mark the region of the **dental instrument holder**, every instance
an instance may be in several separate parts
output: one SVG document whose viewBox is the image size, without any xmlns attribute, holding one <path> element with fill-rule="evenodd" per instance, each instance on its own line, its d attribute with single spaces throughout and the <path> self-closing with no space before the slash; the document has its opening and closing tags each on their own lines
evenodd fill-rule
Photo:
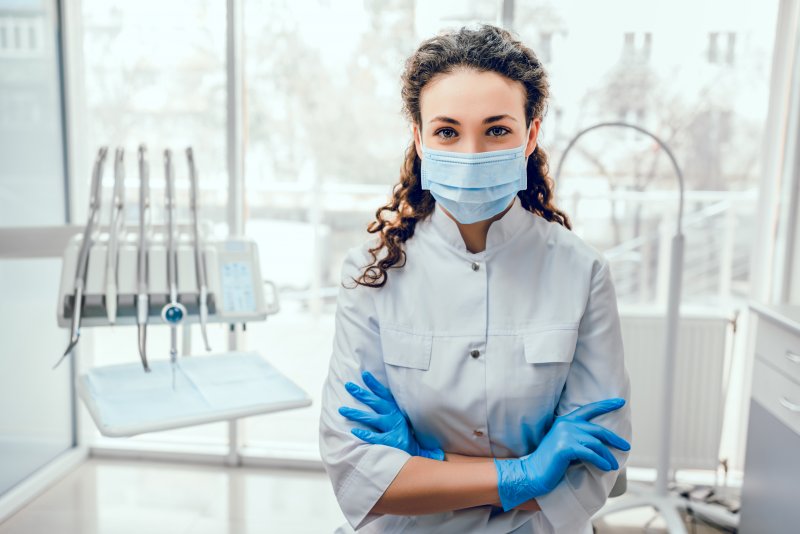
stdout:
<svg viewBox="0 0 800 534">
<path fill-rule="evenodd" d="M 262 280 L 257 244 L 248 238 L 230 238 L 221 240 L 205 240 L 202 246 L 202 256 L 208 280 L 208 323 L 237 324 L 263 320 L 280 310 L 277 288 L 273 282 Z M 105 298 L 105 271 L 108 249 L 108 228 L 101 228 L 101 233 L 89 250 L 87 281 L 85 291 L 81 326 L 109 326 Z M 161 314 L 169 299 L 169 287 L 167 277 L 167 257 L 166 228 L 159 225 L 151 226 L 152 235 L 148 242 L 147 256 L 149 276 L 148 293 L 148 321 L 150 328 L 164 325 Z M 136 325 L 138 232 L 128 232 L 120 238 L 119 247 L 116 325 Z M 176 248 L 177 300 L 187 311 L 182 323 L 192 324 L 199 323 L 199 292 L 195 276 L 193 241 L 182 238 L 191 234 L 191 226 L 177 225 L 179 237 Z M 64 252 L 58 303 L 57 321 L 60 327 L 70 327 L 74 304 L 72 289 L 78 252 L 81 244 L 81 235 L 76 235 L 68 244 Z"/>
<path fill-rule="evenodd" d="M 661 426 L 659 436 L 659 451 L 657 467 L 657 477 L 654 489 L 642 488 L 636 491 L 637 495 L 608 503 L 591 517 L 594 519 L 623 510 L 645 507 L 655 508 L 661 515 L 670 534 L 686 534 L 685 524 L 677 509 L 687 509 L 687 502 L 680 497 L 670 495 L 668 488 L 670 473 L 671 426 L 673 407 L 675 366 L 683 269 L 684 237 L 682 230 L 682 223 L 684 207 L 684 178 L 676 159 L 666 143 L 654 134 L 639 126 L 624 122 L 604 122 L 587 127 L 573 136 L 558 161 L 554 179 L 558 184 L 562 166 L 570 150 L 582 136 L 593 130 L 605 127 L 620 127 L 633 129 L 653 139 L 664 151 L 669 158 L 678 180 L 679 190 L 679 201 L 676 233 L 672 239 L 671 248 L 668 295 L 662 376 L 663 380 L 661 411 Z M 703 503 L 692 502 L 691 507 L 698 511 L 705 511 L 712 516 L 716 515 L 712 507 Z M 618 483 L 625 475 L 624 471 L 619 474 Z"/>
<path fill-rule="evenodd" d="M 57 307 L 57 322 L 60 327 L 73 327 L 70 345 L 62 360 L 76 344 L 79 326 L 106 326 L 112 324 L 150 326 L 168 324 L 173 328 L 178 322 L 185 324 L 212 322 L 233 325 L 262 320 L 280 310 L 277 288 L 273 282 L 262 280 L 257 245 L 251 239 L 232 237 L 222 240 L 206 240 L 200 227 L 197 202 L 197 173 L 191 146 L 186 151 L 190 177 L 190 205 L 192 220 L 190 225 L 178 225 L 171 153 L 165 150 L 166 205 L 167 225 L 150 225 L 149 210 L 151 205 L 148 164 L 145 145 L 140 145 L 138 152 L 140 183 L 139 225 L 136 232 L 124 226 L 122 150 L 118 149 L 115 161 L 114 205 L 110 224 L 104 228 L 97 225 L 102 187 L 102 167 L 108 147 L 100 148 L 94 170 L 91 191 L 89 220 L 83 233 L 73 236 L 64 251 Z M 146 302 L 146 314 L 136 312 Z M 271 290 L 269 300 L 265 294 L 265 285 Z M 206 350 L 211 348 L 203 331 Z M 177 355 L 173 342 L 172 359 Z M 109 265 L 115 266 L 115 272 L 109 271 Z M 109 249 L 116 257 L 109 259 Z M 145 370 L 147 365 L 142 351 Z"/>
</svg>

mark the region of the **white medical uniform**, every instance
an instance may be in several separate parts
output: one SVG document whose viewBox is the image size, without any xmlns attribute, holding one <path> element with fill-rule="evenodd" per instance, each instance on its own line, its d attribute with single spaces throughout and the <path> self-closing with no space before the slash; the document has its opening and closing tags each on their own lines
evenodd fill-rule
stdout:
<svg viewBox="0 0 800 534">
<path fill-rule="evenodd" d="M 348 394 L 344 386 L 348 380 L 365 387 L 360 372 L 368 370 L 390 388 L 400 408 L 406 413 L 421 445 L 458 454 L 485 457 L 520 457 L 534 451 L 557 415 L 562 415 L 590 402 L 615 397 L 630 399 L 630 382 L 625 363 L 615 291 L 607 259 L 569 230 L 523 209 L 517 196 L 510 210 L 489 226 L 485 251 L 469 253 L 455 222 L 437 206 L 431 216 L 416 225 L 414 235 L 405 242 L 406 266 L 388 271 L 388 283 L 380 289 L 359 286 L 350 290 L 340 286 L 335 321 L 335 331 L 328 375 L 322 391 L 319 443 L 322 459 L 347 523 L 336 532 L 374 532 L 592 533 L 590 517 L 604 505 L 619 471 L 606 472 L 581 462 L 571 464 L 559 485 L 551 492 L 536 498 L 542 511 L 508 510 L 490 505 L 426 515 L 403 516 L 370 512 L 410 456 L 403 450 L 364 442 L 349 432 L 352 427 L 366 428 L 337 413 L 340 406 L 371 410 Z M 347 251 L 340 278 L 350 288 L 369 261 L 368 247 L 376 244 L 373 236 Z M 629 401 L 624 407 L 590 420 L 631 441 L 631 415 Z M 629 454 L 609 446 L 622 468 Z"/>
</svg>

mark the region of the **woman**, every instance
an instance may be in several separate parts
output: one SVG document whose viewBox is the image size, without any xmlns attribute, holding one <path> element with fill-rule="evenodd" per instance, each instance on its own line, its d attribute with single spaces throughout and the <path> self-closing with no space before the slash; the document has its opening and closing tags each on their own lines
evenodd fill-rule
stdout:
<svg viewBox="0 0 800 534">
<path fill-rule="evenodd" d="M 625 364 L 615 292 L 607 259 L 572 233 L 568 217 L 554 206 L 546 154 L 536 143 L 548 95 L 547 77 L 535 54 L 505 30 L 486 24 L 438 35 L 423 42 L 406 63 L 402 92 L 404 108 L 414 133 L 391 203 L 379 209 L 368 231 L 378 235 L 347 251 L 342 268 L 342 282 L 357 282 L 339 290 L 329 371 L 322 393 L 319 448 L 336 496 L 349 524 L 360 532 L 591 532 L 590 517 L 603 505 L 630 450 L 630 384 Z"/>
</svg>

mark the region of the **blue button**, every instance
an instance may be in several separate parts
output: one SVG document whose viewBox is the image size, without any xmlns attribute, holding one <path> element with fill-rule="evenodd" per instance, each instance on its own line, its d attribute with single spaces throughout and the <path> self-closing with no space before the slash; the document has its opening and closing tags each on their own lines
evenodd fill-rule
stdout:
<svg viewBox="0 0 800 534">
<path fill-rule="evenodd" d="M 179 322 L 183 318 L 183 313 L 181 309 L 177 306 L 173 306 L 168 308 L 165 314 L 165 317 L 168 322 L 175 323 Z"/>
</svg>

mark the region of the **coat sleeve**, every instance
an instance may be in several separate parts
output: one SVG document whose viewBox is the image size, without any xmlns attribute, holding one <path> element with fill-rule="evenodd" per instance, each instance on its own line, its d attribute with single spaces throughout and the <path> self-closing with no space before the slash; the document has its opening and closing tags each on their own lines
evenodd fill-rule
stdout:
<svg viewBox="0 0 800 534">
<path fill-rule="evenodd" d="M 560 416 L 588 403 L 612 397 L 623 397 L 627 402 L 622 408 L 595 417 L 590 421 L 611 430 L 631 443 L 630 379 L 625 364 L 620 322 L 615 291 L 608 261 L 604 259 L 593 264 L 593 275 L 586 307 L 580 322 L 577 344 L 565 386 L 556 409 L 556 415 Z M 536 498 L 545 517 L 553 526 L 556 532 L 579 532 L 578 528 L 590 521 L 593 514 L 603 507 L 620 471 L 614 470 L 606 472 L 590 464 L 579 462 L 569 466 L 562 481 L 549 493 Z M 621 469 L 625 466 L 630 452 L 609 446 Z"/>
<path fill-rule="evenodd" d="M 337 409 L 345 405 L 364 410 L 372 410 L 349 394 L 343 385 L 349 381 L 364 386 L 361 373 L 367 369 L 384 384 L 388 383 L 383 363 L 379 325 L 373 293 L 379 289 L 356 285 L 351 278 L 357 278 L 368 262 L 366 246 L 348 249 L 341 270 L 341 281 L 347 289 L 340 284 L 335 315 L 335 332 L 327 377 L 322 388 L 319 427 L 319 443 L 321 458 L 332 485 L 338 503 L 350 525 L 356 530 L 384 515 L 370 512 L 372 508 L 411 456 L 406 452 L 392 447 L 364 442 L 351 433 L 351 429 L 360 425 L 342 416 Z"/>
</svg>

